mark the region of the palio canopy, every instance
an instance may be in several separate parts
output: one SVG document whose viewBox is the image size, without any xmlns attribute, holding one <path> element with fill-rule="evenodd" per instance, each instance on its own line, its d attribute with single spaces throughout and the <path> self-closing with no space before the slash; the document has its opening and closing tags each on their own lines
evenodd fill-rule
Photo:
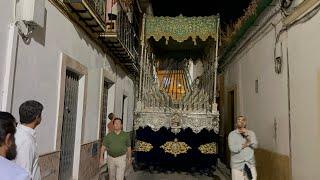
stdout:
<svg viewBox="0 0 320 180">
<path fill-rule="evenodd" d="M 208 39 L 208 37 L 215 39 L 217 34 L 217 24 L 219 17 L 217 16 L 195 17 L 185 17 L 181 15 L 176 17 L 164 17 L 146 16 L 146 25 L 145 34 L 147 39 L 153 37 L 158 42 L 163 36 L 167 40 L 169 40 L 169 37 L 179 42 L 182 42 L 186 40 L 191 37 L 194 43 L 196 43 L 196 39 L 197 37 L 204 41 Z"/>
</svg>

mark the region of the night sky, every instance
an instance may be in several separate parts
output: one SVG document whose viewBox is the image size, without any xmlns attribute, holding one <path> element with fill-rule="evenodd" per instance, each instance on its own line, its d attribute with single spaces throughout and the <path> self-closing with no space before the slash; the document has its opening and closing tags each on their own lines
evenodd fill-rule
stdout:
<svg viewBox="0 0 320 180">
<path fill-rule="evenodd" d="M 153 8 L 154 14 L 156 16 L 177 16 L 181 14 L 184 16 L 206 16 L 220 14 L 222 26 L 224 26 L 235 20 L 239 17 L 244 13 L 244 9 L 247 8 L 251 0 L 192 0 L 194 1 L 186 0 L 151 0 Z"/>
</svg>

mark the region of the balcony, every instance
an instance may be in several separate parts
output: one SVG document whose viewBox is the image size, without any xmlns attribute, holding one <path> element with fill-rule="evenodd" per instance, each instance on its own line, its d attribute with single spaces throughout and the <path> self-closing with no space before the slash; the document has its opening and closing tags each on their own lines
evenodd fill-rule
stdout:
<svg viewBox="0 0 320 180">
<path fill-rule="evenodd" d="M 134 76 L 138 73 L 139 65 L 138 63 L 140 42 L 136 32 L 135 27 L 139 26 L 137 18 L 133 17 L 133 21 L 129 20 L 129 17 L 132 17 L 132 0 L 63 0 L 64 4 L 68 7 L 72 15 L 75 16 L 81 26 L 87 30 L 94 38 L 98 38 L 118 62 L 125 67 L 129 74 L 129 75 Z"/>
<path fill-rule="evenodd" d="M 139 40 L 133 25 L 129 19 L 130 15 L 133 15 L 126 12 L 120 2 L 117 6 L 116 13 L 107 13 L 108 17 L 106 23 L 106 31 L 100 34 L 100 38 L 111 52 L 118 60 L 121 64 L 125 66 L 128 71 L 133 75 L 138 73 L 139 66 L 138 62 L 139 56 Z"/>
<path fill-rule="evenodd" d="M 106 9 L 105 11 L 106 4 L 106 0 L 63 0 L 63 1 L 79 19 L 85 27 L 85 28 L 89 28 L 93 33 L 100 33 L 105 32 L 105 28 L 106 26 L 105 22 L 106 18 Z"/>
</svg>

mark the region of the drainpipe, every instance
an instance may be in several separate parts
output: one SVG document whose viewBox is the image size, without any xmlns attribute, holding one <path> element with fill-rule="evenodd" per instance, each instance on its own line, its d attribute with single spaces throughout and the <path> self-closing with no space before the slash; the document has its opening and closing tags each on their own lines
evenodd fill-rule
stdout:
<svg viewBox="0 0 320 180">
<path fill-rule="evenodd" d="M 289 149 L 290 165 L 290 173 L 292 178 L 292 137 L 291 120 L 291 101 L 290 96 L 291 98 L 290 91 L 290 72 L 289 59 L 289 55 L 288 48 L 287 46 L 286 48 L 287 64 L 287 82 L 288 98 L 288 115 L 289 131 Z M 288 44 L 286 45 L 288 46 Z"/>
<path fill-rule="evenodd" d="M 17 29 L 14 23 L 11 23 L 9 26 L 8 40 L 6 53 L 5 64 L 5 71 L 3 85 L 3 91 L 2 93 L 3 97 L 1 106 L 3 111 L 12 112 L 13 90 L 14 92 L 14 83 L 16 68 L 16 64 L 18 48 L 18 43 L 19 41 Z"/>
<path fill-rule="evenodd" d="M 16 25 L 17 21 L 16 20 L 16 1 L 13 1 L 13 15 L 12 13 L 13 20 L 9 25 L 8 40 L 6 54 L 4 65 L 5 69 L 4 77 L 3 82 L 3 90 L 1 94 L 3 98 L 1 104 L 1 110 L 3 111 L 12 112 L 12 105 L 14 88 L 14 84 L 16 69 L 16 65 L 18 49 L 19 38 L 18 33 L 18 29 Z"/>
</svg>

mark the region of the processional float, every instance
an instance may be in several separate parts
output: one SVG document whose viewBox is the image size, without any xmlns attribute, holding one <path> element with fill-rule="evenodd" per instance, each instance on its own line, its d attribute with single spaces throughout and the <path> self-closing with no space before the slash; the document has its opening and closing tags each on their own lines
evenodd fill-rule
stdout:
<svg viewBox="0 0 320 180">
<path fill-rule="evenodd" d="M 135 134 L 135 160 L 137 167 L 143 169 L 147 168 L 162 171 L 187 171 L 208 173 L 213 172 L 217 162 L 217 152 L 219 124 L 219 114 L 216 101 L 217 92 L 216 88 L 217 76 L 217 68 L 218 64 L 217 59 L 219 40 L 219 16 L 195 17 L 186 17 L 182 16 L 174 17 L 157 17 L 144 15 L 141 39 L 141 46 L 140 73 L 134 124 Z M 194 62 L 198 59 L 199 64 Z"/>
</svg>

